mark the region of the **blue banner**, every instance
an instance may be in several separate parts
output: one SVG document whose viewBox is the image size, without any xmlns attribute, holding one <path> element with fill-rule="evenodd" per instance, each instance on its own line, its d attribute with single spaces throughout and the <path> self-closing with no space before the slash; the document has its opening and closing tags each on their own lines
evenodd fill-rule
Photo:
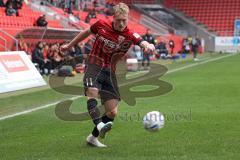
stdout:
<svg viewBox="0 0 240 160">
<path fill-rule="evenodd" d="M 236 37 L 240 36 L 240 19 L 236 20 L 235 19 L 234 32 L 234 36 Z"/>
</svg>

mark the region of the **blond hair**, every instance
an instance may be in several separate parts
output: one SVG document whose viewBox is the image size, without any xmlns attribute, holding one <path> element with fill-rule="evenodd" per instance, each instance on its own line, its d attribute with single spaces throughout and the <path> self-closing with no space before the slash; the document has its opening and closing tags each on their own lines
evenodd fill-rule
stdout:
<svg viewBox="0 0 240 160">
<path fill-rule="evenodd" d="M 121 3 L 118 4 L 113 7 L 114 11 L 114 15 L 116 16 L 124 14 L 128 14 L 129 12 L 129 8 L 126 4 L 121 2 Z"/>
</svg>

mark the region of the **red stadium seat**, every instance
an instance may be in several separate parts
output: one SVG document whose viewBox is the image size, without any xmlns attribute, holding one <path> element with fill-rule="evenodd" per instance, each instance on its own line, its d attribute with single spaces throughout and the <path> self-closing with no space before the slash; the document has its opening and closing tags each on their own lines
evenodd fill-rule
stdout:
<svg viewBox="0 0 240 160">
<path fill-rule="evenodd" d="M 166 7 L 173 8 L 181 11 L 187 15 L 185 16 L 191 17 L 197 21 L 209 27 L 209 29 L 212 29 L 221 36 L 223 32 L 224 31 L 228 32 L 233 33 L 234 28 L 233 26 L 235 19 L 235 18 L 240 17 L 240 1 L 238 0 L 193 0 L 165 0 L 165 3 L 164 1 Z"/>
</svg>

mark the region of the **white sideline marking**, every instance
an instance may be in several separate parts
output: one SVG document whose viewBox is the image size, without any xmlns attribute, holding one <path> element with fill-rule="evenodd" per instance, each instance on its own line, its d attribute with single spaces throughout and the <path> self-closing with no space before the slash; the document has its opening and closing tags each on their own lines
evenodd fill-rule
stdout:
<svg viewBox="0 0 240 160">
<path fill-rule="evenodd" d="M 15 114 L 8 115 L 6 116 L 0 117 L 0 121 L 3 120 L 14 117 L 25 114 L 33 112 L 39 110 L 50 107 L 51 106 L 53 106 L 59 103 L 60 102 L 64 101 L 64 100 L 60 100 L 62 101 L 59 101 L 51 103 L 41 106 L 31 109 L 15 113 Z M 76 96 L 74 97 L 73 97 L 66 99 L 65 100 L 73 100 L 77 99 L 81 97 L 84 97 L 82 96 Z"/>
<path fill-rule="evenodd" d="M 26 114 L 39 110 L 47 108 L 51 106 L 53 106 L 63 101 L 65 101 L 63 100 L 59 101 L 56 102 L 52 103 L 51 103 L 41 106 L 31 109 L 24 111 L 18 112 L 14 114 L 8 115 L 1 117 L 0 116 L 0 121 L 10 118 L 11 118 L 22 115 Z M 192 64 L 185 66 L 175 69 L 168 71 L 166 74 L 172 73 L 182 70 L 196 66 L 210 62 L 215 61 L 228 57 L 235 55 L 237 55 L 232 53 L 233 54 L 230 54 L 223 56 L 211 59 L 207 59 L 206 61 L 200 61 L 193 64 Z M 72 100 L 78 99 L 79 98 L 84 96 L 76 96 L 74 97 L 73 97 L 66 99 L 65 100 Z M 137 74 L 132 74 L 135 75 Z M 129 76 L 131 76 L 130 74 Z"/>
<path fill-rule="evenodd" d="M 210 62 L 215 61 L 228 57 L 229 57 L 237 54 L 233 53 L 231 54 L 219 57 L 212 59 L 208 59 L 204 61 L 201 61 L 201 60 L 193 64 L 192 64 L 185 66 L 179 68 L 173 69 L 167 72 L 166 74 L 172 73 L 177 71 L 182 70 L 196 66 Z"/>
</svg>

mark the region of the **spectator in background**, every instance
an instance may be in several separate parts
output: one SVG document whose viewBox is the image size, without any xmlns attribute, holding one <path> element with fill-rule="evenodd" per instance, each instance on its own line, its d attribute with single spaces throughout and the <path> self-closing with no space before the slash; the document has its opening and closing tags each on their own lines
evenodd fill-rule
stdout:
<svg viewBox="0 0 240 160">
<path fill-rule="evenodd" d="M 25 0 L 15 0 L 17 5 L 18 9 L 22 9 L 23 1 Z"/>
<path fill-rule="evenodd" d="M 90 54 L 91 51 L 93 46 L 93 43 L 91 39 L 90 38 L 87 42 L 86 44 L 85 42 L 84 49 L 84 54 L 88 54 L 86 55 Z"/>
<path fill-rule="evenodd" d="M 49 3 L 57 7 L 57 4 L 58 0 L 47 0 Z"/>
<path fill-rule="evenodd" d="M 60 3 L 59 1 L 57 6 L 63 9 L 64 11 L 65 5 L 65 0 L 60 0 Z"/>
<path fill-rule="evenodd" d="M 110 16 L 113 15 L 114 10 L 113 9 L 114 4 L 113 3 L 111 0 L 108 0 L 105 5 L 104 14 L 105 12 L 106 16 Z"/>
<path fill-rule="evenodd" d="M 67 51 L 63 52 L 60 51 L 61 54 L 63 58 L 62 65 L 73 66 L 71 67 L 75 68 L 77 63 L 76 62 L 76 57 L 75 59 L 76 53 L 76 51 L 74 46 L 72 47 Z"/>
<path fill-rule="evenodd" d="M 18 45 L 20 46 L 18 46 L 20 51 L 25 51 L 30 58 L 31 58 L 31 51 L 28 44 L 21 39 L 20 38 Z"/>
<path fill-rule="evenodd" d="M 0 0 L 0 7 L 5 7 L 5 5 L 3 1 L 4 0 Z"/>
<path fill-rule="evenodd" d="M 170 54 L 173 55 L 174 51 L 175 44 L 173 40 L 169 40 L 169 42 Z"/>
<path fill-rule="evenodd" d="M 57 45 L 58 44 L 54 44 L 49 47 L 48 55 L 48 59 L 51 61 L 52 65 L 52 69 L 56 69 L 60 68 L 63 60 L 62 56 L 59 54 L 59 49 Z"/>
<path fill-rule="evenodd" d="M 168 55 L 168 50 L 167 50 L 165 41 L 161 40 L 156 46 L 156 50 L 158 54 L 158 57 L 156 58 L 160 58 L 160 57 L 164 59 L 166 59 Z"/>
<path fill-rule="evenodd" d="M 156 44 L 155 41 L 156 41 L 154 36 L 151 34 L 151 30 L 149 29 L 147 29 L 146 32 L 146 34 L 142 36 L 143 40 L 147 41 L 148 43 L 156 45 L 154 44 Z M 146 63 L 147 69 L 150 69 L 150 58 L 151 54 L 149 53 L 144 52 L 143 57 L 142 64 L 142 68 L 146 67 L 145 66 L 145 61 L 147 61 L 147 65 Z"/>
<path fill-rule="evenodd" d="M 151 30 L 149 29 L 147 29 L 146 32 L 142 37 L 145 41 L 150 42 L 148 43 L 157 44 L 154 42 L 156 42 L 155 38 L 151 32 Z"/>
<path fill-rule="evenodd" d="M 16 11 L 16 16 L 19 16 L 18 9 L 21 9 L 22 7 L 23 0 L 8 0 L 6 3 L 6 7 L 7 7 L 11 4 L 13 9 L 17 10 Z"/>
<path fill-rule="evenodd" d="M 42 0 L 41 0 L 40 5 L 45 5 L 45 2 Z"/>
<path fill-rule="evenodd" d="M 69 14 L 73 14 L 73 10 L 74 0 L 69 0 L 68 4 L 69 2 L 67 9 L 67 13 Z"/>
<path fill-rule="evenodd" d="M 90 23 L 90 20 L 93 18 L 97 18 L 96 13 L 94 8 L 89 12 L 88 13 L 87 17 L 86 15 L 85 23 Z"/>
<path fill-rule="evenodd" d="M 77 62 L 82 63 L 83 63 L 83 59 L 84 59 L 81 45 L 79 42 L 78 44 L 77 44 L 74 46 L 75 50 L 75 58 Z"/>
<path fill-rule="evenodd" d="M 98 0 L 94 0 L 93 3 L 94 8 L 99 7 L 99 3 Z"/>
<path fill-rule="evenodd" d="M 12 3 L 9 3 L 5 10 L 6 15 L 8 16 L 12 16 L 17 15 L 17 11 L 13 8 Z"/>
<path fill-rule="evenodd" d="M 82 51 L 82 47 L 80 43 L 79 43 L 75 45 L 75 55 L 77 56 L 81 56 L 83 54 Z"/>
<path fill-rule="evenodd" d="M 38 44 L 37 44 L 35 49 L 33 50 L 32 57 L 32 61 L 33 63 L 37 63 L 39 67 L 41 75 L 48 74 L 46 75 L 50 74 L 51 70 L 50 60 L 45 58 L 44 59 L 43 47 L 44 47 L 42 42 L 38 42 Z M 45 71 L 45 67 L 48 71 L 46 74 Z"/>
<path fill-rule="evenodd" d="M 38 42 L 38 43 L 33 51 L 32 56 L 32 62 L 38 64 L 39 70 L 40 68 L 40 72 L 43 76 L 44 72 L 44 66 L 46 62 L 44 59 L 43 48 L 43 44 L 42 42 Z"/>
<path fill-rule="evenodd" d="M 49 50 L 49 45 L 48 44 L 44 42 L 43 45 L 43 53 L 44 59 L 47 59 L 48 55 L 50 48 Z"/>
<path fill-rule="evenodd" d="M 49 55 L 49 49 L 50 51 L 49 45 L 47 43 L 43 43 L 43 54 L 45 63 L 44 66 L 44 73 L 47 75 L 51 74 L 52 67 L 52 63 L 51 59 L 47 58 L 49 57 L 48 53 Z M 45 73 L 45 69 L 47 69 L 47 73 Z"/>
<path fill-rule="evenodd" d="M 199 59 L 197 57 L 198 51 L 200 44 L 200 40 L 199 39 L 194 37 L 193 39 L 192 37 L 192 44 L 193 58 L 194 61 L 198 61 Z"/>
<path fill-rule="evenodd" d="M 46 16 L 44 15 L 42 15 L 37 19 L 36 24 L 36 25 L 40 27 L 44 27 L 48 25 L 48 22 L 46 20 Z"/>
<path fill-rule="evenodd" d="M 186 54 L 190 53 L 190 44 L 188 38 L 184 38 L 183 41 L 183 53 Z"/>
</svg>

